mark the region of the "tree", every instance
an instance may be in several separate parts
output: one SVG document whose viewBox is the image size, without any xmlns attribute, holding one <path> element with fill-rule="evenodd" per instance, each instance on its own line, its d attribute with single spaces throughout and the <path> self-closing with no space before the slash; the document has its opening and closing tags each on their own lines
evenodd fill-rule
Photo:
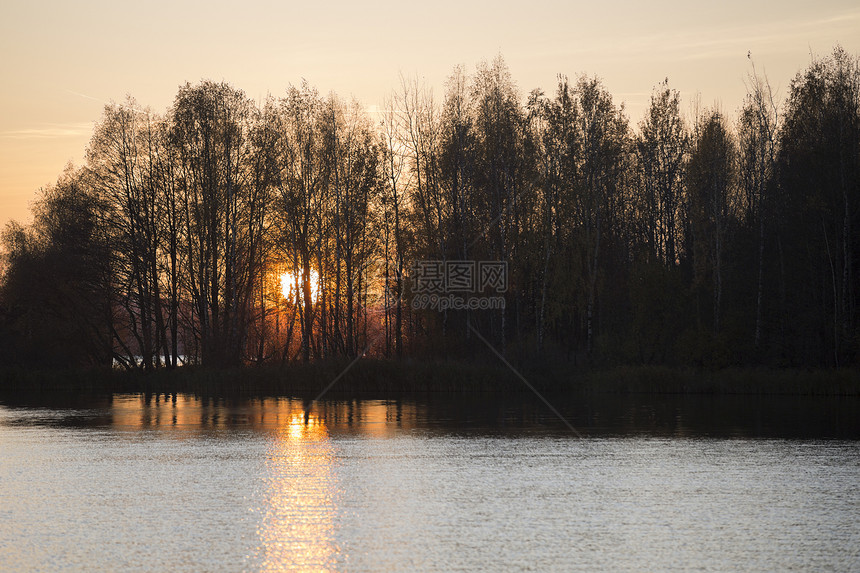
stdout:
<svg viewBox="0 0 860 573">
<path fill-rule="evenodd" d="M 792 256 L 785 259 L 787 268 L 784 281 L 791 281 L 790 298 L 783 310 L 783 316 L 794 326 L 786 332 L 788 345 L 807 344 L 809 349 L 797 349 L 791 353 L 838 366 L 857 357 L 854 346 L 857 289 L 854 283 L 854 260 L 858 251 L 854 230 L 860 204 L 860 67 L 857 60 L 837 47 L 830 58 L 816 60 L 793 80 L 786 107 L 778 159 L 781 195 L 780 240 Z"/>
<path fill-rule="evenodd" d="M 111 237 L 111 255 L 114 274 L 116 318 L 115 341 L 118 347 L 116 359 L 126 366 L 148 369 L 161 365 L 159 353 L 163 355 L 165 364 L 175 365 L 178 348 L 178 222 L 172 173 L 166 162 L 169 153 L 163 121 L 147 111 L 138 109 L 136 102 L 131 97 L 122 105 L 112 104 L 105 107 L 103 118 L 93 134 L 88 150 L 88 167 L 94 183 L 106 206 L 100 221 Z M 163 275 L 162 252 L 171 252 L 170 268 Z M 165 320 L 165 292 L 169 293 L 168 316 Z M 162 277 L 168 277 L 166 286 Z"/>
<path fill-rule="evenodd" d="M 539 205 L 541 210 L 540 222 L 542 239 L 540 248 L 542 263 L 540 270 L 539 303 L 536 312 L 536 324 L 538 349 L 543 348 L 546 323 L 562 326 L 560 332 L 571 331 L 570 316 L 564 301 L 573 300 L 573 282 L 567 264 L 571 257 L 568 251 L 570 226 L 565 223 L 572 219 L 570 194 L 577 171 L 576 158 L 579 152 L 579 133 L 576 128 L 579 114 L 578 104 L 566 77 L 560 75 L 556 95 L 552 100 L 545 98 L 539 93 L 533 92 L 529 102 L 530 117 L 537 132 L 534 138 L 537 143 Z"/>
<path fill-rule="evenodd" d="M 513 298 L 514 326 L 519 326 L 517 291 L 520 279 L 517 266 L 524 207 L 522 203 L 525 187 L 525 118 L 510 71 L 499 55 L 492 63 L 483 63 L 478 66 L 472 85 L 471 94 L 474 117 L 475 149 L 475 178 L 472 202 L 476 228 L 481 230 L 481 241 L 476 241 L 475 254 L 490 260 L 509 261 L 509 288 L 513 295 L 505 294 L 509 299 Z M 508 312 L 511 305 L 505 304 L 505 308 L 499 309 L 497 322 L 492 320 L 491 329 L 503 349 L 506 345 Z"/>
<path fill-rule="evenodd" d="M 757 76 L 754 67 L 748 85 L 748 92 L 738 122 L 739 164 L 738 171 L 743 200 L 742 208 L 746 226 L 757 229 L 757 262 L 754 345 L 757 350 L 761 348 L 763 326 L 765 249 L 766 228 L 772 208 L 772 191 L 776 182 L 776 160 L 778 149 L 779 124 L 780 118 L 771 87 L 766 77 Z"/>
<path fill-rule="evenodd" d="M 193 314 L 192 322 L 200 342 L 202 361 L 207 364 L 238 364 L 242 358 L 255 282 L 259 279 L 263 263 L 258 255 L 264 227 L 266 204 L 266 182 L 250 176 L 254 172 L 250 134 L 257 116 L 252 103 L 243 93 L 224 83 L 207 82 L 194 86 L 187 84 L 180 89 L 170 113 L 172 143 L 177 146 L 178 174 L 184 210 L 184 263 Z"/>
<path fill-rule="evenodd" d="M 580 111 L 578 123 L 579 138 L 582 143 L 581 157 L 577 171 L 576 212 L 581 230 L 582 256 L 585 262 L 586 280 L 586 351 L 590 354 L 593 349 L 595 304 L 602 261 L 601 245 L 605 251 L 605 245 L 613 229 L 613 219 L 617 214 L 614 205 L 622 194 L 624 160 L 628 128 L 626 118 L 614 107 L 611 94 L 603 87 L 598 79 L 581 77 L 576 88 Z"/>
<path fill-rule="evenodd" d="M 678 264 L 678 246 L 681 242 L 679 218 L 683 217 L 681 211 L 683 190 L 684 164 L 688 142 L 687 130 L 679 112 L 680 94 L 675 90 L 670 89 L 667 79 L 654 90 L 645 118 L 640 124 L 640 133 L 636 141 L 644 213 L 645 213 L 650 251 L 669 267 Z"/>
<path fill-rule="evenodd" d="M 697 283 L 703 283 L 710 274 L 713 302 L 712 327 L 714 334 L 719 334 L 723 294 L 723 273 L 726 235 L 734 213 L 736 150 L 734 141 L 722 114 L 715 109 L 706 112 L 698 119 L 693 146 L 687 170 L 687 187 L 689 195 L 694 267 Z"/>
<path fill-rule="evenodd" d="M 367 323 L 366 319 L 368 287 L 367 272 L 376 257 L 377 243 L 372 233 L 379 190 L 383 182 L 380 170 L 379 146 L 375 131 L 356 101 L 347 107 L 334 97 L 329 97 L 324 125 L 329 143 L 334 224 L 332 229 L 338 249 L 335 264 L 337 285 L 343 285 L 343 292 L 337 287 L 335 291 L 336 302 L 340 301 L 342 295 L 345 308 L 344 319 L 344 354 L 354 356 L 367 342 Z"/>
<path fill-rule="evenodd" d="M 216 366 L 361 355 L 365 350 L 398 357 L 420 353 L 469 354 L 474 327 L 487 334 L 508 356 L 604 364 L 645 363 L 719 365 L 736 355 L 741 362 L 843 366 L 860 358 L 855 267 L 860 245 L 860 63 L 839 48 L 796 75 L 785 106 L 778 106 L 768 83 L 752 69 L 747 96 L 734 124 L 715 108 L 697 113 L 689 129 L 680 112 L 680 94 L 665 81 L 655 87 L 637 134 L 598 77 L 561 77 L 552 96 L 535 89 L 524 103 L 502 57 L 478 65 L 473 74 L 455 67 L 439 106 L 426 86 L 407 80 L 373 120 L 358 103 L 320 94 L 305 82 L 259 107 L 229 84 L 206 81 L 183 86 L 164 116 L 139 107 L 133 99 L 107 106 L 89 144 L 86 167 L 67 171 L 35 204 L 33 225 L 7 227 L 0 290 L 0 337 L 21 363 L 36 363 L 42 353 L 55 365 L 118 363 L 147 370 L 189 361 Z M 411 311 L 408 258 L 441 263 L 505 261 L 508 273 L 503 310 Z"/>
<path fill-rule="evenodd" d="M 297 301 L 301 328 L 301 352 L 305 362 L 310 360 L 315 319 L 315 311 L 312 293 L 312 266 L 319 266 L 317 273 L 321 282 L 324 269 L 320 265 L 322 256 L 323 216 L 329 191 L 327 184 L 330 168 L 328 161 L 328 142 L 323 128 L 325 106 L 317 91 L 304 83 L 301 88 L 290 87 L 285 98 L 269 104 L 269 112 L 274 116 L 273 127 L 278 133 L 273 143 L 274 179 L 278 195 L 276 216 L 283 247 L 281 253 L 287 260 L 299 285 L 296 292 L 302 293 Z"/>
<path fill-rule="evenodd" d="M 408 207 L 405 191 L 409 187 L 410 181 L 403 178 L 407 175 L 408 160 L 406 149 L 401 137 L 403 130 L 403 110 L 395 108 L 397 97 L 392 97 L 385 102 L 380 125 L 381 139 L 381 166 L 384 178 L 381 199 L 384 221 L 383 229 L 384 234 L 386 338 L 386 355 L 390 356 L 391 337 L 390 314 L 392 301 L 394 306 L 394 320 L 393 335 L 395 356 L 399 361 L 403 356 L 403 308 L 406 243 L 404 224 L 404 213 Z M 393 253 L 389 253 L 389 246 L 393 237 Z M 393 261 L 393 278 L 390 265 Z"/>
<path fill-rule="evenodd" d="M 41 367 L 110 366 L 112 355 L 110 288 L 110 270 L 107 238 L 99 224 L 99 214 L 103 207 L 97 195 L 88 183 L 86 173 L 69 166 L 54 186 L 45 188 L 34 205 L 34 222 L 29 228 L 12 223 L 3 234 L 6 264 L 0 296 L 6 313 L 7 329 L 12 346 L 4 350 L 5 362 Z"/>
</svg>

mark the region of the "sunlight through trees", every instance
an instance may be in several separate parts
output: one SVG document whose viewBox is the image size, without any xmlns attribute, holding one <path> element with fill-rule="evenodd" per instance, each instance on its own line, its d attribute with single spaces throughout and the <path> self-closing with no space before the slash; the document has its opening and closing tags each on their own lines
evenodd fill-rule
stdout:
<svg viewBox="0 0 860 573">
<path fill-rule="evenodd" d="M 776 102 L 767 79 L 751 71 L 746 101 L 735 117 L 716 106 L 685 115 L 679 94 L 666 80 L 655 86 L 643 119 L 635 123 L 597 77 L 560 78 L 552 95 L 535 90 L 523 98 L 501 57 L 479 65 L 472 75 L 456 67 L 440 101 L 418 81 L 403 79 L 381 110 L 373 113 L 334 94 L 323 96 L 306 82 L 257 105 L 233 85 L 208 81 L 182 86 L 164 114 L 143 107 L 133 99 L 106 106 L 89 144 L 85 166 L 69 169 L 35 201 L 32 226 L 10 225 L 3 234 L 4 272 L 0 295 L 0 335 L 6 348 L 5 363 L 99 364 L 150 369 L 190 362 L 219 366 L 358 356 L 470 356 L 476 347 L 475 328 L 507 355 L 580 364 L 769 365 L 847 365 L 860 359 L 855 261 L 860 251 L 860 64 L 838 47 L 795 76 L 785 103 Z M 508 268 L 502 309 L 432 309 L 416 306 L 410 268 L 417 261 L 504 261 Z"/>
</svg>

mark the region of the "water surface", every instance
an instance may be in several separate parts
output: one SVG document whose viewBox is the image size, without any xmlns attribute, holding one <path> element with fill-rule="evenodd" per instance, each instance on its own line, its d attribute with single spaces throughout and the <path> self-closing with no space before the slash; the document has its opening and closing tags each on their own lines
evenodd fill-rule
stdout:
<svg viewBox="0 0 860 573">
<path fill-rule="evenodd" d="M 524 397 L 501 399 L 332 400 L 315 404 L 285 398 L 218 400 L 187 396 L 116 395 L 47 401 L 44 397 L 3 398 L 0 402 L 0 569 L 12 570 L 369 571 L 556 570 L 856 570 L 860 565 L 860 452 L 856 400 L 607 397 L 553 401 L 583 437 L 573 434 L 539 401 Z"/>
</svg>

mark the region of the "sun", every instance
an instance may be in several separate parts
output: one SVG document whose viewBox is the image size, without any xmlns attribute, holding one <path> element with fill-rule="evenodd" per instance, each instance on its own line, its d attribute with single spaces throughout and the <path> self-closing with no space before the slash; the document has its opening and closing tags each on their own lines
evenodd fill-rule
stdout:
<svg viewBox="0 0 860 573">
<path fill-rule="evenodd" d="M 288 271 L 280 274 L 281 292 L 282 296 L 287 300 L 296 302 L 301 299 L 302 288 L 301 281 L 301 272 Z M 319 290 L 319 277 L 318 272 L 312 269 L 309 276 L 310 282 L 311 303 L 316 303 L 318 298 Z M 296 289 L 298 281 L 298 291 Z"/>
</svg>

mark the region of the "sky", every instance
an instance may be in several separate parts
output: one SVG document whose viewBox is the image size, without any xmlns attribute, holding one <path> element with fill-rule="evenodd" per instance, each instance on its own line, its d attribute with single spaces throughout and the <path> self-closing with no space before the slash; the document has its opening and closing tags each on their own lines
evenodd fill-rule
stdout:
<svg viewBox="0 0 860 573">
<path fill-rule="evenodd" d="M 573 78 L 582 73 L 599 76 L 618 102 L 624 102 L 632 124 L 639 123 L 654 86 L 667 77 L 671 87 L 680 91 L 688 110 L 697 93 L 703 106 L 718 105 L 731 116 L 741 105 L 752 58 L 758 71 L 765 72 L 783 100 L 792 78 L 816 56 L 826 56 L 838 42 L 851 54 L 860 54 L 860 8 L 854 0 L 797 1 L 726 0 L 706 3 L 674 0 L 580 2 L 551 0 L 510 1 L 438 0 L 421 4 L 388 0 L 334 3 L 263 0 L 224 1 L 158 0 L 132 3 L 121 0 L 2 0 L 0 14 L 0 229 L 10 220 L 29 221 L 29 205 L 41 188 L 55 182 L 67 163 L 83 164 L 90 134 L 106 103 L 132 97 L 161 114 L 169 107 L 180 85 L 205 79 L 228 82 L 256 100 L 281 93 L 305 79 L 323 94 L 333 91 L 345 98 L 354 97 L 371 111 L 399 86 L 401 76 L 422 78 L 441 101 L 446 78 L 458 64 L 471 73 L 479 62 L 503 55 L 523 98 L 535 87 L 553 93 L 560 73 Z"/>
</svg>

